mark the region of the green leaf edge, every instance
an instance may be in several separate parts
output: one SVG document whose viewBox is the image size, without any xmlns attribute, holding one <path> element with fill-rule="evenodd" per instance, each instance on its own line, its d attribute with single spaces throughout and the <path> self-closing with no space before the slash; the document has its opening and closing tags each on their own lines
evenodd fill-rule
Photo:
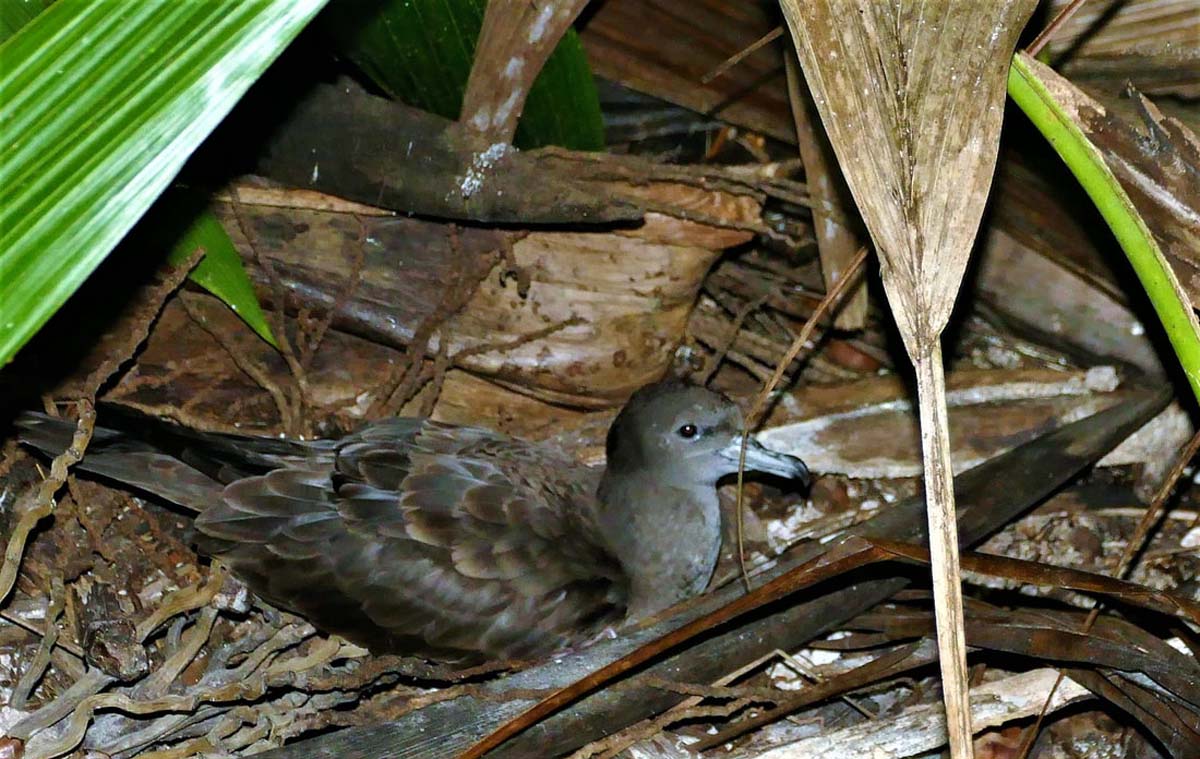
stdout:
<svg viewBox="0 0 1200 759">
<path fill-rule="evenodd" d="M 154 154 L 154 160 L 138 165 L 132 177 L 104 201 L 113 209 L 107 223 L 88 226 L 92 208 L 102 205 L 95 197 L 84 197 L 87 207 L 78 209 L 81 219 L 52 234 L 49 246 L 41 239 L 43 249 L 59 257 L 57 282 L 41 286 L 40 299 L 16 314 L 5 311 L 0 318 L 0 367 L 5 366 L 106 257 L 164 189 L 186 159 L 256 79 L 328 0 L 248 0 L 247 6 L 234 6 L 238 11 L 265 19 L 241 47 L 229 47 L 223 56 L 173 98 L 173 102 L 188 102 L 194 112 L 197 93 L 211 101 L 197 115 L 182 107 L 164 113 L 160 121 L 173 129 L 155 136 L 166 147 Z M 26 72 L 11 59 L 12 51 L 33 45 L 24 36 L 40 24 L 56 24 L 61 16 L 105 9 L 101 6 L 59 0 L 0 46 L 0 58 L 9 68 L 0 67 L 0 85 L 11 86 L 12 71 Z M 120 6 L 134 16 L 165 8 L 169 12 L 189 12 L 189 7 L 211 10 L 206 4 L 176 6 L 152 4 Z M 15 246 L 27 245 L 28 230 L 20 236 L 9 235 L 9 230 L 0 228 L 0 257 L 7 257 Z M 0 113 L 0 143 L 6 148 L 17 132 L 12 114 Z M 70 35 L 56 28 L 53 35 L 39 39 L 38 45 L 60 43 Z M 74 205 L 54 207 L 54 217 L 62 217 L 77 212 Z M 215 91 L 212 73 L 221 67 L 223 90 Z M 29 257 L 23 253 L 8 260 L 27 268 Z M 13 188 L 5 187 L 5 204 L 13 203 Z M 0 291 L 12 289 L 12 283 L 0 280 Z M 85 232 L 90 239 L 86 245 L 79 242 Z M 182 114 L 188 116 L 187 122 L 176 124 Z M 17 206 L 5 205 L 0 208 L 6 211 Z M 179 147 L 189 143 L 186 154 Z M 93 163 L 100 159 L 96 155 L 88 159 Z M 127 44 L 128 34 L 120 43 Z"/>
<path fill-rule="evenodd" d="M 1013 58 L 1008 79 L 1008 94 L 1052 146 L 1087 193 L 1115 236 L 1146 292 L 1175 352 L 1195 397 L 1200 401 L 1200 323 L 1170 266 L 1145 222 L 1098 149 L 1090 141 L 1076 122 L 1054 98 L 1029 64 L 1031 57 L 1019 51 Z"/>
<path fill-rule="evenodd" d="M 204 249 L 204 255 L 189 275 L 190 279 L 220 299 L 265 341 L 278 350 L 279 346 L 267 321 L 242 260 L 224 227 L 210 211 L 202 210 L 192 221 L 172 247 L 167 260 L 172 265 L 180 265 L 198 248 Z"/>
</svg>

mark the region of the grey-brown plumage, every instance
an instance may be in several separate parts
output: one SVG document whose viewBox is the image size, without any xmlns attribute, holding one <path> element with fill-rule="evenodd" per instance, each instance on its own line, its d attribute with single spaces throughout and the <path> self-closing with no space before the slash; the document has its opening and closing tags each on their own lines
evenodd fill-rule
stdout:
<svg viewBox="0 0 1200 759">
<path fill-rule="evenodd" d="M 198 549 L 221 559 L 259 595 L 377 652 L 408 653 L 446 660 L 532 657 L 581 643 L 606 629 L 654 613 L 703 590 L 715 567 L 721 536 L 716 480 L 736 469 L 741 417 L 735 405 L 712 391 L 669 382 L 639 390 L 618 416 L 607 438 L 608 465 L 603 472 L 582 466 L 551 446 L 521 441 L 490 431 L 406 418 L 377 421 L 342 439 L 306 442 L 200 433 L 148 420 L 138 425 L 141 438 L 98 427 L 81 467 L 199 511 L 196 523 Z M 24 441 L 53 454 L 67 445 L 73 425 L 29 413 L 18 420 Z M 804 479 L 808 474 L 801 461 L 751 444 L 746 468 Z"/>
</svg>

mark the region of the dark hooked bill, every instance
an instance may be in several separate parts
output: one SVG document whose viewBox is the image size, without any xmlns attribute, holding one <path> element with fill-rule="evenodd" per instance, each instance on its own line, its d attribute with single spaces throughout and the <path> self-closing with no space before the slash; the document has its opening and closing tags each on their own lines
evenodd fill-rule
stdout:
<svg viewBox="0 0 1200 759">
<path fill-rule="evenodd" d="M 755 471 L 773 474 L 790 479 L 800 480 L 807 488 L 811 479 L 810 471 L 802 460 L 794 456 L 770 450 L 751 437 L 747 446 L 745 464 L 746 471 Z M 727 446 L 719 454 L 733 465 L 730 471 L 736 472 L 741 452 L 742 437 L 738 436 Z"/>
</svg>

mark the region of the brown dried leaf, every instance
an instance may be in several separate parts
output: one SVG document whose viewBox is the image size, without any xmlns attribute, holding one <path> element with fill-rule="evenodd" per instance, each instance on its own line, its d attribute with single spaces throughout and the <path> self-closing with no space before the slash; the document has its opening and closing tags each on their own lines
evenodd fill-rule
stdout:
<svg viewBox="0 0 1200 759">
<path fill-rule="evenodd" d="M 922 353 L 946 324 L 973 243 L 995 165 L 1008 64 L 1017 36 L 1036 3 L 1031 0 L 1006 3 L 885 3 L 845 0 L 810 2 L 782 0 L 803 70 L 849 185 L 879 252 L 883 279 L 896 320 L 911 353 Z"/>
<path fill-rule="evenodd" d="M 1192 756 L 1195 748 L 1200 741 L 1200 720 L 1194 712 L 1184 709 L 1172 698 L 1159 689 L 1135 682 L 1115 671 L 1096 671 L 1073 668 L 1065 671 L 1069 676 L 1099 696 L 1130 714 L 1149 732 L 1155 736 L 1169 752 L 1170 756 L 1181 759 Z"/>
<path fill-rule="evenodd" d="M 1003 579 L 1031 585 L 1046 586 L 1108 596 L 1124 603 L 1200 623 L 1200 604 L 1184 596 L 1170 593 L 1143 585 L 1072 568 L 983 553 L 969 553 L 962 556 L 963 568 L 988 577 Z M 882 559 L 887 552 L 898 558 L 923 563 L 928 562 L 928 552 L 914 545 L 875 538 L 868 540 L 875 550 L 884 552 L 876 555 Z"/>
<path fill-rule="evenodd" d="M 967 759 L 973 755 L 950 453 L 939 336 L 949 318 L 973 244 L 996 161 L 1007 70 L 1016 39 L 1035 4 L 1033 0 L 996 4 L 942 1 L 881 3 L 864 0 L 782 1 L 813 99 L 878 252 L 883 282 L 895 320 L 917 372 L 940 661 L 952 758 Z"/>
</svg>

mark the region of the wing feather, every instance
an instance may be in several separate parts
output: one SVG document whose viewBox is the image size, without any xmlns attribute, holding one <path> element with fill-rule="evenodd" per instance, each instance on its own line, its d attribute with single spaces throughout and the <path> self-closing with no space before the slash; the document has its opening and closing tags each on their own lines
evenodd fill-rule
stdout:
<svg viewBox="0 0 1200 759">
<path fill-rule="evenodd" d="M 313 623 L 379 650 L 427 655 L 435 658 L 484 656 L 504 658 L 536 656 L 577 642 L 622 619 L 628 591 L 616 560 L 602 547 L 594 525 L 594 479 L 555 451 L 487 431 L 398 418 L 374 424 L 314 456 L 226 486 L 222 501 L 198 517 L 197 528 L 208 541 L 202 547 L 219 555 L 258 592 L 274 602 L 306 615 Z"/>
</svg>

